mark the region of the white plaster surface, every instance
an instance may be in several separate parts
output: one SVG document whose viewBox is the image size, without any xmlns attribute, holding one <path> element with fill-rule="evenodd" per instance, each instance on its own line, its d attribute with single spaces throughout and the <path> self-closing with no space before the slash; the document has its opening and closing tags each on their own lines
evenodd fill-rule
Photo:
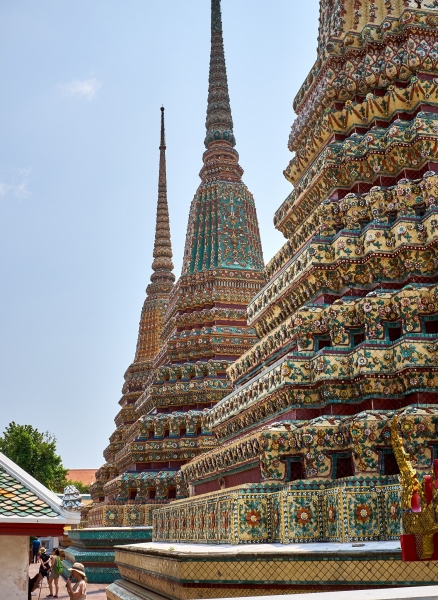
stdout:
<svg viewBox="0 0 438 600">
<path fill-rule="evenodd" d="M 363 553 L 375 554 L 380 552 L 397 551 L 401 550 L 399 541 L 387 541 L 383 542 L 347 543 L 327 543 L 267 544 L 220 545 L 206 544 L 190 544 L 166 542 L 152 542 L 124 545 L 123 548 L 131 548 L 143 551 L 171 552 L 176 554 L 191 555 L 237 555 L 290 554 L 324 553 L 322 554 Z"/>
<path fill-rule="evenodd" d="M 235 598 L 238 600 L 333 600 L 409 600 L 438 599 L 438 586 L 421 586 L 423 587 L 401 588 L 396 588 L 381 590 L 371 590 L 336 592 L 309 593 L 303 594 L 285 595 Z M 230 600 L 230 598 L 225 599 L 216 599 L 219 600 Z"/>
<path fill-rule="evenodd" d="M 0 572 L 1 576 L 0 585 L 0 600 L 27 600 L 28 594 L 28 573 L 29 551 L 29 537 L 25 536 L 14 536 L 0 535 Z"/>
</svg>

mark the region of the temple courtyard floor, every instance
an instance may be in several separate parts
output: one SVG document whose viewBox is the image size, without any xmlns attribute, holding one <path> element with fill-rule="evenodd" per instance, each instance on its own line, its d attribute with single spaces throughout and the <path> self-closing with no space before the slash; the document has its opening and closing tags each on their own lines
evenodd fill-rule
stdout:
<svg viewBox="0 0 438 600">
<path fill-rule="evenodd" d="M 88 584 L 87 589 L 87 596 L 92 600 L 106 600 L 107 597 L 105 592 L 106 584 Z M 59 598 L 69 599 L 69 597 L 65 587 L 66 583 L 64 579 L 60 577 L 59 590 Z M 47 597 L 50 592 L 48 586 L 47 579 L 44 578 L 40 596 L 41 600 Z M 29 565 L 29 576 L 32 577 L 38 572 L 39 567 L 36 563 Z M 39 599 L 39 589 L 37 589 L 33 598 Z"/>
</svg>

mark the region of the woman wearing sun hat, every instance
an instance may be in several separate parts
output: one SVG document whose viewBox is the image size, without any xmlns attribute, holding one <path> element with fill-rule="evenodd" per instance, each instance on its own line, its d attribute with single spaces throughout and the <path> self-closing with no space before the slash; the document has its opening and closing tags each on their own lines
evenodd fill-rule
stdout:
<svg viewBox="0 0 438 600">
<path fill-rule="evenodd" d="M 47 552 L 44 546 L 40 547 L 39 556 L 40 565 L 39 572 L 42 576 L 44 580 L 46 576 L 48 581 L 49 579 L 51 564 L 50 556 Z"/>
<path fill-rule="evenodd" d="M 86 600 L 87 598 L 86 589 L 87 591 L 87 581 L 83 564 L 79 563 L 74 563 L 72 567 L 69 570 L 72 576 L 67 581 L 66 587 L 70 598 L 70 600 Z M 73 586 L 72 581 L 72 577 L 76 578 L 76 582 Z"/>
</svg>

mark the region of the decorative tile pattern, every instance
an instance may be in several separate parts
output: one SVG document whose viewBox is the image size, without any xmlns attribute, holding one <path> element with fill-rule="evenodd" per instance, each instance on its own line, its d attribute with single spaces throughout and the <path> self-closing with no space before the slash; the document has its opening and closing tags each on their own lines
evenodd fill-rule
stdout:
<svg viewBox="0 0 438 600">
<path fill-rule="evenodd" d="M 349 539 L 353 541 L 360 540 L 366 540 L 381 539 L 381 510 L 379 494 L 368 489 L 345 490 L 345 506 L 344 521 L 347 525 L 347 534 Z"/>
<path fill-rule="evenodd" d="M 114 528 L 112 529 L 77 529 L 69 531 L 69 540 L 73 543 L 65 550 L 65 570 L 75 562 L 84 563 L 89 581 L 95 583 L 111 583 L 121 576 L 118 570 L 114 565 L 115 561 L 114 545 L 132 544 L 150 541 L 152 536 L 152 528 Z"/>
<path fill-rule="evenodd" d="M 263 541 L 269 538 L 270 521 L 269 497 L 260 497 L 259 495 L 237 498 L 237 501 L 238 538 L 243 541 Z"/>
<path fill-rule="evenodd" d="M 0 467 L 0 516 L 5 517 L 52 517 L 54 518 L 59 516 L 47 503 L 41 500 L 20 482 Z"/>
<path fill-rule="evenodd" d="M 97 546 L 101 547 L 120 544 L 145 542 L 152 539 L 152 527 L 149 528 L 144 527 L 140 528 L 135 528 L 127 529 L 123 528 L 93 529 L 80 529 L 70 530 L 68 535 L 69 539 L 77 546 L 91 548 Z"/>
<path fill-rule="evenodd" d="M 211 23 L 211 57 L 204 162 L 200 175 L 202 181 L 191 204 L 181 277 L 173 288 L 172 260 L 166 190 L 164 119 L 162 112 L 159 190 L 152 276 L 142 313 L 135 361 L 126 374 L 121 409 L 115 419 L 117 427 L 104 454 L 107 464 L 100 469 L 92 493 L 93 500 L 100 503 L 127 502 L 134 497 L 143 503 L 152 498 L 166 503 L 168 499 L 188 497 L 188 488 L 177 472 L 179 466 L 217 444 L 206 424 L 206 410 L 221 399 L 233 389 L 225 375 L 227 367 L 254 344 L 256 332 L 247 322 L 245 309 L 252 296 L 264 285 L 262 249 L 254 199 L 241 178 L 243 173 L 235 147 L 223 43 L 220 0 L 212 0 Z M 99 518 L 103 524 L 122 525 L 118 510 L 102 515 L 98 506 L 90 511 L 86 525 L 96 525 Z M 140 508 L 128 510 L 123 519 L 123 524 L 134 525 L 146 522 Z M 200 409 L 185 412 L 187 405 Z M 143 477 L 130 477 L 132 472 Z"/>
<path fill-rule="evenodd" d="M 385 520 L 385 528 L 389 539 L 398 539 L 402 532 L 401 529 L 401 500 L 399 486 L 389 486 L 383 489 L 383 500 L 382 513 Z"/>
<path fill-rule="evenodd" d="M 86 574 L 87 578 L 90 583 L 112 583 L 120 578 L 120 574 L 119 570 L 115 567 L 96 566 L 90 567 L 85 564 Z M 66 580 L 71 574 L 68 569 L 71 568 L 73 563 L 68 560 L 64 560 L 63 563 L 64 569 L 62 575 Z"/>
<path fill-rule="evenodd" d="M 201 543 L 231 543 L 236 544 L 280 542 L 287 543 L 332 541 L 345 542 L 399 539 L 401 520 L 400 499 L 402 494 L 398 483 L 390 483 L 388 478 L 369 477 L 365 478 L 350 478 L 320 485 L 317 480 L 296 482 L 282 489 L 265 486 L 249 485 L 224 492 L 212 493 L 203 498 L 182 500 L 154 512 L 153 540 L 175 542 L 187 541 Z"/>
<path fill-rule="evenodd" d="M 355 552 L 301 552 L 294 554 L 277 548 L 264 557 L 255 547 L 254 552 L 230 556 L 218 551 L 213 555 L 207 554 L 201 558 L 182 552 L 162 551 L 160 556 L 133 548 L 117 550 L 116 561 L 124 578 L 142 590 L 146 588 L 160 594 L 181 600 L 188 598 L 206 598 L 301 593 L 315 591 L 340 591 L 344 589 L 365 589 L 371 587 L 427 585 L 433 584 L 438 574 L 438 564 L 432 562 L 402 563 L 399 551 L 366 550 Z"/>
<path fill-rule="evenodd" d="M 114 563 L 114 550 L 110 551 L 97 550 L 91 551 L 87 549 L 70 546 L 65 552 L 65 556 L 66 560 L 73 564 L 75 562 L 79 562 L 85 565 L 88 563 Z"/>
<path fill-rule="evenodd" d="M 346 543 L 398 539 L 402 515 L 400 489 L 393 472 L 390 423 L 397 415 L 405 448 L 420 477 L 431 467 L 438 430 L 438 346 L 435 320 L 438 316 L 438 179 L 436 163 L 438 148 L 438 64 L 437 7 L 424 1 L 398 3 L 382 0 L 369 3 L 322 0 L 318 60 L 294 103 L 299 115 L 291 131 L 290 148 L 295 154 L 284 174 L 295 188 L 277 212 L 274 224 L 289 240 L 264 270 L 268 283 L 257 293 L 262 258 L 253 199 L 243 185 L 234 140 L 223 49 L 220 0 L 212 0 L 212 51 L 206 145 L 200 187 L 192 204 L 181 278 L 170 300 L 160 365 L 153 382 L 136 401 L 135 410 L 146 419 L 112 440 L 119 477 L 114 476 L 102 487 L 106 497 L 125 503 L 135 489 L 143 502 L 149 496 L 148 474 L 141 483 L 123 470 L 131 464 L 162 459 L 182 461 L 177 501 L 152 510 L 155 541 L 235 544 L 337 542 Z M 120 552 L 120 571 L 125 577 L 173 598 L 197 597 L 200 580 L 211 595 L 226 595 L 226 584 L 261 590 L 267 581 L 293 589 L 299 586 L 357 586 L 434 581 L 436 566 L 402 565 L 398 554 L 346 557 L 327 555 L 228 561 L 222 557 L 188 561 L 147 556 L 148 568 L 142 570 L 143 558 Z M 199 421 L 204 437 L 185 445 L 180 437 L 181 415 L 145 417 L 155 408 L 205 403 L 214 407 L 186 418 L 186 434 Z M 97 506 L 102 522 L 138 524 L 147 520 L 140 507 Z M 247 326 L 225 313 L 227 325 L 215 324 L 210 307 L 225 302 L 238 312 L 250 297 Z M 261 483 L 226 489 L 228 477 L 245 477 L 260 473 Z M 202 357 L 220 354 L 240 359 L 210 363 L 206 374 Z M 156 498 L 165 501 L 170 479 L 163 476 L 156 486 Z M 190 488 L 223 490 L 182 500 Z M 120 420 L 134 422 L 135 412 L 127 407 Z M 153 428 L 160 441 L 147 439 Z"/>
<path fill-rule="evenodd" d="M 322 538 L 322 517 L 320 505 L 320 494 L 310 491 L 308 492 L 289 492 L 286 496 L 287 519 L 288 535 L 289 539 L 297 542 L 302 541 L 314 541 Z"/>
<path fill-rule="evenodd" d="M 334 542 L 343 542 L 343 497 L 335 487 L 334 489 L 328 490 L 323 494 L 322 507 L 323 524 L 324 530 L 323 536 L 327 541 Z"/>
</svg>

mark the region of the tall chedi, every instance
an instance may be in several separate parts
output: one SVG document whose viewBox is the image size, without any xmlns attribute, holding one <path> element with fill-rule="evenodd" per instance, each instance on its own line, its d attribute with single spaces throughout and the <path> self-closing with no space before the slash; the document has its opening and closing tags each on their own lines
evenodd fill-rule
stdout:
<svg viewBox="0 0 438 600">
<path fill-rule="evenodd" d="M 233 390 L 226 373 L 228 366 L 252 346 L 256 339 L 255 330 L 246 323 L 246 306 L 264 284 L 262 251 L 254 199 L 243 182 L 233 129 L 224 52 L 220 0 L 211 0 L 211 52 L 205 147 L 200 175 L 201 183 L 192 202 L 187 231 L 182 273 L 170 296 L 160 340 L 160 349 L 154 359 L 154 370 L 144 391 L 134 404 L 138 420 L 123 432 L 123 438 L 112 457 L 117 473 L 103 488 L 106 505 L 113 505 L 119 524 L 130 525 L 149 523 L 152 508 L 175 498 L 186 497 L 188 490 L 181 480 L 180 467 L 189 460 L 212 448 L 216 442 L 207 425 L 208 410 Z M 120 505 L 128 502 L 137 506 L 128 515 Z M 92 525 L 102 522 L 89 518 Z M 100 520 L 99 510 L 92 511 Z"/>
<path fill-rule="evenodd" d="M 161 127 L 158 196 L 152 270 L 151 281 L 146 290 L 146 296 L 141 313 L 135 357 L 125 374 L 125 383 L 122 390 L 122 397 L 119 402 L 121 409 L 115 419 L 116 429 L 110 438 L 110 443 L 103 453 L 107 462 L 96 474 L 96 482 L 91 489 L 91 494 L 94 501 L 102 501 L 104 497 L 103 487 L 104 483 L 114 478 L 118 473 L 114 460 L 115 456 L 124 446 L 123 437 L 126 431 L 137 419 L 135 411 L 135 403 L 141 395 L 151 374 L 153 366 L 153 360 L 159 350 L 159 342 L 170 294 L 174 286 L 175 277 L 172 272 L 173 268 L 167 193 L 164 109 L 162 106 L 161 111 Z"/>
<path fill-rule="evenodd" d="M 167 195 L 166 157 L 164 113 L 165 107 L 161 107 L 161 129 L 158 196 L 155 237 L 151 281 L 146 290 L 147 296 L 142 310 L 135 362 L 152 361 L 160 350 L 160 337 L 162 329 L 164 316 L 168 305 L 169 295 L 172 290 L 175 279 L 173 272 L 172 252 Z"/>
<path fill-rule="evenodd" d="M 149 592 L 172 598 L 210 598 L 350 590 L 393 587 L 431 584 L 438 578 L 438 560 L 431 560 L 437 519 L 436 495 L 430 477 L 432 460 L 438 455 L 438 0 L 321 0 L 320 30 L 317 61 L 293 103 L 297 115 L 288 144 L 295 155 L 284 173 L 295 189 L 275 213 L 274 223 L 288 241 L 266 267 L 267 285 L 254 296 L 248 308 L 248 324 L 256 329 L 259 340 L 227 369 L 234 389 L 207 412 L 206 425 L 215 434 L 215 446 L 181 467 L 182 481 L 192 496 L 157 508 L 153 514 L 153 542 L 115 552 L 125 580 L 110 588 L 114 598 L 145 598 Z M 201 293 L 210 300 L 210 289 L 201 288 L 210 272 L 203 266 L 225 260 L 219 237 L 227 230 L 219 223 L 216 249 L 212 234 L 216 227 L 208 209 L 219 183 L 204 181 L 193 204 L 183 274 L 172 297 L 166 323 L 167 362 L 183 356 L 198 358 L 205 343 L 197 335 L 201 312 L 207 312 Z M 232 139 L 219 86 L 220 127 L 216 127 L 215 111 L 210 112 L 203 178 L 225 173 L 225 158 L 230 177 L 239 177 L 230 152 Z M 165 407 L 196 396 L 197 372 L 188 370 L 194 379 L 174 381 L 178 363 L 162 369 L 161 387 L 152 386 L 136 404 Z M 410 549 L 422 561 L 402 562 L 399 540 L 401 523 L 412 534 Z M 234 201 L 224 208 L 234 221 L 239 215 Z M 239 263 L 239 236 L 234 235 L 233 249 Z M 406 486 L 402 495 L 398 476 L 399 468 Z M 215 544 L 210 553 L 198 544 Z M 291 56 L 290 65 L 305 57 Z"/>
<path fill-rule="evenodd" d="M 293 103 L 297 114 L 289 140 L 289 148 L 295 154 L 284 173 L 294 188 L 275 214 L 274 223 L 288 241 L 264 269 L 268 282 L 248 305 L 248 324 L 255 328 L 260 339 L 227 370 L 235 389 L 208 412 L 207 424 L 217 439 L 216 447 L 181 467 L 183 481 L 195 497 L 159 509 L 154 515 L 154 540 L 213 543 L 282 542 L 362 542 L 398 539 L 403 513 L 398 478 L 399 468 L 391 441 L 391 426 L 396 422 L 405 449 L 421 480 L 438 453 L 438 3 L 434 0 L 322 0 L 317 60 Z M 406 574 L 397 554 L 393 566 L 366 580 L 380 586 L 405 580 L 425 582 L 428 576 L 420 569 Z M 339 585 L 355 585 L 365 577 L 360 564 L 345 563 L 332 578 Z M 301 589 L 319 577 L 319 566 L 291 566 L 290 578 Z M 237 472 L 242 488 L 225 495 Z M 197 253 L 186 253 L 186 264 L 196 264 Z M 277 574 L 264 570 L 271 585 Z M 221 569 L 224 581 L 234 577 Z M 379 561 L 371 552 L 366 560 Z M 377 562 L 369 568 L 377 574 Z"/>
</svg>

